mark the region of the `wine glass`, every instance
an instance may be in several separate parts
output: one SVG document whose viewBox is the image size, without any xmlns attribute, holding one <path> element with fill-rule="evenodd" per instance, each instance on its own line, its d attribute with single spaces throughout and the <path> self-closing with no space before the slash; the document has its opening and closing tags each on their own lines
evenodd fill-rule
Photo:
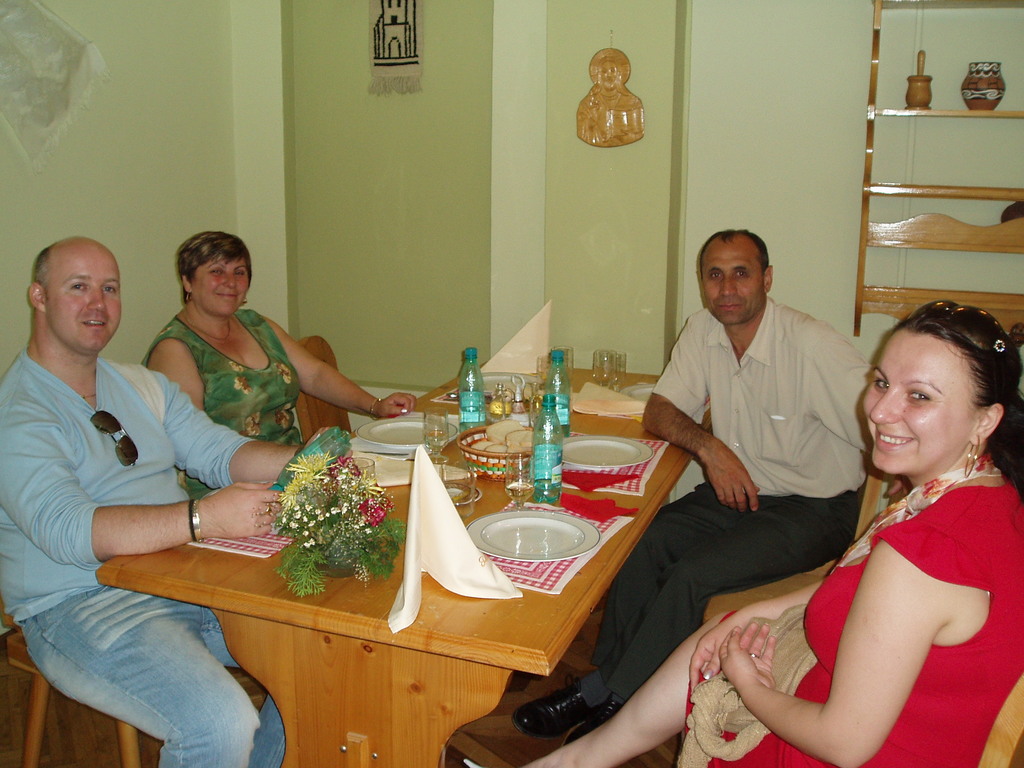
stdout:
<svg viewBox="0 0 1024 768">
<path fill-rule="evenodd" d="M 443 406 L 429 406 L 424 409 L 423 423 L 424 445 L 433 464 L 445 464 L 445 458 L 440 454 L 449 440 L 449 427 L 447 415 L 447 409 Z"/>
<path fill-rule="evenodd" d="M 534 481 L 532 476 L 531 455 L 524 453 L 507 454 L 504 478 L 506 492 L 513 502 L 515 510 L 520 511 L 524 508 L 524 502 L 532 496 L 534 491 Z"/>
</svg>

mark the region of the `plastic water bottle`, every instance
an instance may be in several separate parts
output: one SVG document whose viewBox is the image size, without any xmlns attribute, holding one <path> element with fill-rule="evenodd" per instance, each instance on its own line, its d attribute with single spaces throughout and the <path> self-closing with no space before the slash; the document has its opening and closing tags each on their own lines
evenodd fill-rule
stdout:
<svg viewBox="0 0 1024 768">
<path fill-rule="evenodd" d="M 461 431 L 484 425 L 486 420 L 485 398 L 483 377 L 477 361 L 477 347 L 466 347 L 464 354 L 464 358 L 458 379 L 459 406 L 460 412 L 460 427 Z"/>
<path fill-rule="evenodd" d="M 565 365 L 563 350 L 556 349 L 551 351 L 551 362 L 545 386 L 545 395 L 550 394 L 554 395 L 558 419 L 564 436 L 570 436 L 570 402 L 571 384 L 568 372 Z"/>
<path fill-rule="evenodd" d="M 533 454 L 532 467 L 534 483 L 534 500 L 542 503 L 555 504 L 559 501 L 562 489 L 562 465 L 563 435 L 556 408 L 556 395 L 546 393 L 543 397 L 541 412 L 535 420 L 533 432 Z"/>
</svg>

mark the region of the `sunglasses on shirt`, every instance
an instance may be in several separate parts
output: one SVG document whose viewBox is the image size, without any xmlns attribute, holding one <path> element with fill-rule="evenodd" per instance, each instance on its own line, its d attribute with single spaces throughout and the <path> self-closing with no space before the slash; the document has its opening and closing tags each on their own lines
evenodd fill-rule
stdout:
<svg viewBox="0 0 1024 768">
<path fill-rule="evenodd" d="M 107 411 L 99 410 L 92 415 L 90 420 L 94 427 L 102 433 L 110 436 L 115 441 L 115 453 L 120 463 L 124 466 L 133 466 L 138 459 L 138 450 L 132 439 L 123 428 L 118 419 Z"/>
</svg>

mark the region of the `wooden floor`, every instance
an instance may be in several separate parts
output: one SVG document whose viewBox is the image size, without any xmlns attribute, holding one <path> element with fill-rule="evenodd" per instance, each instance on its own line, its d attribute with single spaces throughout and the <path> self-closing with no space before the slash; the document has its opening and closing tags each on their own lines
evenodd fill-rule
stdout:
<svg viewBox="0 0 1024 768">
<path fill-rule="evenodd" d="M 516 768 L 554 749 L 558 742 L 533 739 L 520 734 L 511 723 L 510 715 L 517 706 L 563 685 L 566 675 L 581 675 L 590 670 L 589 660 L 601 614 L 595 613 L 581 631 L 555 672 L 548 679 L 519 673 L 513 675 L 507 692 L 493 713 L 462 728 L 452 738 L 441 768 L 464 768 L 463 758 L 467 757 L 487 768 Z M 113 720 L 52 691 L 40 768 L 115 768 L 119 766 Z M 5 716 L 0 716 L 0 768 L 17 768 L 21 765 L 22 743 L 30 675 L 11 667 L 7 662 L 5 642 L 0 638 L 0 700 Z M 673 768 L 679 739 L 673 738 L 654 751 L 624 764 L 628 768 Z M 147 736 L 141 736 L 143 768 L 157 768 L 160 743 Z"/>
</svg>

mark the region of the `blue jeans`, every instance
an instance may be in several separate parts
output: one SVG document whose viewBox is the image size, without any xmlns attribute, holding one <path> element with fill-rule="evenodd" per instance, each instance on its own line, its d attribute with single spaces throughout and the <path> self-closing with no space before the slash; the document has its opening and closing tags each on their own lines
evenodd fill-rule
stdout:
<svg viewBox="0 0 1024 768">
<path fill-rule="evenodd" d="M 32 659 L 51 684 L 68 696 L 130 724 L 164 742 L 160 755 L 160 768 L 215 766 L 222 768 L 279 768 L 284 754 L 284 728 L 275 704 L 269 696 L 260 713 L 224 666 L 238 666 L 228 652 L 218 620 L 208 608 L 109 587 L 102 587 L 72 596 L 56 606 L 26 620 L 23 629 Z"/>
</svg>

